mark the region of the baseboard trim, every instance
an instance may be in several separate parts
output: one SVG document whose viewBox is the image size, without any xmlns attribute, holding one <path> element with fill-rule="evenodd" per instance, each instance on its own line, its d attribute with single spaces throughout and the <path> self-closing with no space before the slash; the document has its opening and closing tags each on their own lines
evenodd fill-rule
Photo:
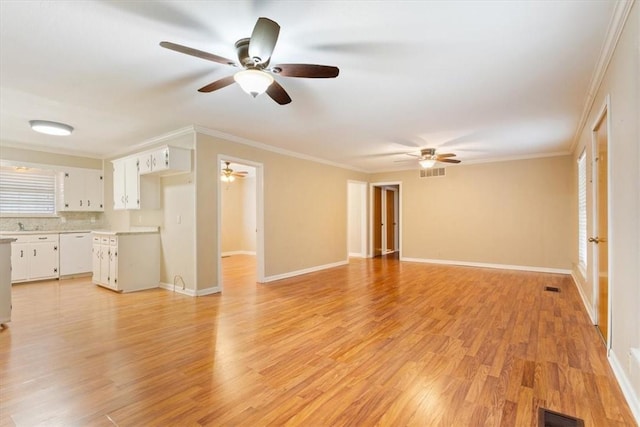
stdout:
<svg viewBox="0 0 640 427">
<path fill-rule="evenodd" d="M 261 283 L 267 283 L 310 273 L 324 270 L 341 266 L 348 264 L 348 260 L 341 261 L 313 267 L 285 273 L 277 275 L 269 276 L 265 277 L 265 281 Z"/>
<path fill-rule="evenodd" d="M 585 295 L 581 285 L 580 284 L 580 280 L 578 280 L 574 271 L 571 271 L 571 276 L 580 296 L 584 306 L 590 319 L 591 323 L 595 325 L 595 317 L 594 308 L 589 305 L 588 300 Z"/>
<path fill-rule="evenodd" d="M 161 282 L 159 285 L 160 288 L 185 295 L 195 297 L 199 296 L 203 296 L 222 292 L 219 286 L 207 288 L 199 290 L 187 289 L 183 289 L 179 287 L 174 288 L 174 284 L 165 283 Z"/>
<path fill-rule="evenodd" d="M 435 264 L 450 265 L 497 269 L 525 271 L 570 275 L 571 270 L 567 269 L 561 269 L 542 267 L 528 266 L 510 265 L 502 264 L 484 263 L 461 261 L 451 260 L 429 259 L 402 257 L 399 259 L 402 261 L 424 263 Z"/>
<path fill-rule="evenodd" d="M 223 257 L 227 256 L 240 255 L 251 255 L 255 256 L 257 252 L 253 251 L 248 251 L 240 250 L 238 251 L 234 251 L 222 252 L 221 256 Z"/>
<path fill-rule="evenodd" d="M 358 253 L 352 252 L 354 253 L 349 253 L 348 256 L 352 258 L 366 258 L 366 255 L 361 254 L 363 253 Z"/>
<path fill-rule="evenodd" d="M 635 419 L 640 426 L 640 398 L 635 392 L 630 380 L 625 373 L 619 360 L 613 349 L 611 349 L 608 357 L 609 363 L 620 386 Z"/>
</svg>

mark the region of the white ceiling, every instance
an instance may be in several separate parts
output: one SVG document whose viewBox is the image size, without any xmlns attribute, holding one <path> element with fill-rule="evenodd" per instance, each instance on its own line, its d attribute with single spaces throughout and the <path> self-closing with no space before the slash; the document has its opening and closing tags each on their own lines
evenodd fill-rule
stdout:
<svg viewBox="0 0 640 427">
<path fill-rule="evenodd" d="M 615 1 L 579 0 L 561 1 L 207 1 L 0 1 L 0 139 L 4 142 L 26 144 L 32 148 L 104 157 L 122 152 L 146 140 L 193 124 L 272 146 L 368 171 L 416 168 L 415 162 L 395 163 L 423 147 L 435 147 L 441 152 L 455 151 L 463 162 L 568 152 L 586 102 L 587 94 L 615 8 Z M 161 48 L 159 42 L 165 40 L 235 59 L 234 41 L 249 36 L 260 15 L 277 21 L 282 29 L 270 63 L 310 63 L 339 66 L 340 74 L 335 80 L 276 77 L 294 101 L 282 107 L 263 94 L 254 100 L 235 84 L 207 95 L 196 91 L 200 87 L 234 72 L 233 68 Z M 56 120 L 71 124 L 76 129 L 71 137 L 49 137 L 32 132 L 27 124 L 30 119 Z"/>
</svg>

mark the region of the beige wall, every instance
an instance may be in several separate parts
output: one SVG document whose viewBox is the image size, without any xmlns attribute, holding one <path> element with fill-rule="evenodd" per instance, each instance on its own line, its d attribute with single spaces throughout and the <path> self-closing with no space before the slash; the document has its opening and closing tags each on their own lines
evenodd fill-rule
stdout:
<svg viewBox="0 0 640 427">
<path fill-rule="evenodd" d="M 160 280 L 164 283 L 173 284 L 176 276 L 180 276 L 184 281 L 185 289 L 193 291 L 196 287 L 195 268 L 195 200 L 194 173 L 164 177 L 161 181 L 161 200 L 163 207 L 163 217 L 161 225 L 161 273 Z M 183 283 L 177 281 L 178 290 Z"/>
<path fill-rule="evenodd" d="M 231 183 L 223 183 L 221 190 L 222 227 L 221 240 L 221 247 L 222 253 L 239 252 L 251 252 L 255 253 L 256 249 L 256 181 L 255 177 L 245 177 L 247 178 L 237 179 Z"/>
<path fill-rule="evenodd" d="M 611 359 L 617 375 L 624 375 L 621 383 L 625 390 L 625 380 L 635 392 L 636 415 L 640 417 L 640 356 L 630 356 L 631 349 L 640 349 L 640 148 L 640 81 L 640 5 L 635 2 L 602 83 L 596 94 L 594 103 L 580 137 L 574 155 L 575 160 L 586 147 L 588 160 L 592 158 L 592 128 L 607 98 L 610 98 L 609 113 L 610 126 L 609 139 L 609 272 L 609 281 L 612 318 L 610 328 L 611 338 Z M 574 273 L 587 304 L 594 312 L 593 286 L 574 266 Z M 593 207 L 591 182 L 587 187 L 588 200 L 587 211 L 592 212 Z M 592 235 L 593 220 L 588 214 L 588 236 Z M 577 265 L 577 254 L 574 253 L 572 261 Z M 591 174 L 592 166 L 588 163 L 587 173 Z M 589 244 L 589 261 L 593 254 Z"/>
<path fill-rule="evenodd" d="M 571 156 L 556 157 L 447 167 L 445 177 L 420 178 L 417 170 L 373 175 L 371 182 L 402 182 L 402 257 L 425 260 L 439 260 L 567 270 L 571 268 L 571 238 L 575 223 L 572 200 L 573 194 Z"/>
<path fill-rule="evenodd" d="M 0 159 L 21 162 L 37 164 L 51 165 L 93 169 L 103 169 L 103 162 L 101 159 L 52 153 L 27 149 L 13 147 L 8 147 L 0 143 Z"/>
<path fill-rule="evenodd" d="M 218 154 L 263 164 L 264 168 L 264 241 L 265 275 L 269 277 L 344 261 L 347 259 L 347 183 L 349 179 L 366 181 L 366 175 L 340 168 L 284 155 L 204 134 L 198 134 L 196 145 L 196 174 L 197 280 L 199 290 L 217 286 L 217 201 L 218 181 L 217 170 Z"/>
</svg>

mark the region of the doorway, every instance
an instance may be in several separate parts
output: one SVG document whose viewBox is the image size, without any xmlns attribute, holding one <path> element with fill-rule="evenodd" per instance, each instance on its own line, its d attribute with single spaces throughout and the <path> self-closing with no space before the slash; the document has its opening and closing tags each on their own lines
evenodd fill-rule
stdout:
<svg viewBox="0 0 640 427">
<path fill-rule="evenodd" d="M 401 209 L 401 188 L 400 183 L 376 183 L 371 185 L 371 228 L 372 242 L 370 254 L 375 257 L 400 252 L 401 244 L 401 229 L 400 225 Z"/>
<path fill-rule="evenodd" d="M 588 240 L 592 246 L 592 255 L 591 282 L 593 286 L 596 306 L 596 325 L 608 349 L 610 345 L 610 321 L 611 317 L 610 306 L 609 273 L 608 230 L 608 179 L 609 163 L 608 159 L 609 133 L 608 98 L 592 129 L 593 133 L 593 164 L 592 172 L 593 178 L 593 190 L 592 233 Z"/>
<path fill-rule="evenodd" d="M 230 277 L 241 276 L 242 282 L 246 282 L 248 276 L 254 277 L 252 283 L 264 281 L 263 184 L 263 168 L 261 164 L 246 160 L 224 155 L 218 155 L 218 195 L 217 199 L 218 241 L 218 281 L 221 291 L 225 293 L 225 285 L 231 285 Z"/>
</svg>

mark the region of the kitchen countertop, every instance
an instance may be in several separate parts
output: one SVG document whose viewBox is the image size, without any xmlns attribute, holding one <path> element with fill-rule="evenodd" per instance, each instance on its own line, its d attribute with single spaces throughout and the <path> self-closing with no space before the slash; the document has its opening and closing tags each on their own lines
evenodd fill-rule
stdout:
<svg viewBox="0 0 640 427">
<path fill-rule="evenodd" d="M 14 238 L 0 238 L 0 244 L 10 243 L 16 241 L 16 239 Z"/>
<path fill-rule="evenodd" d="M 5 238 L 8 236 L 23 236 L 30 235 L 53 234 L 87 233 L 93 233 L 111 235 L 139 234 L 150 233 L 155 233 L 159 232 L 159 227 L 132 227 L 127 230 L 40 230 L 18 231 L 4 231 L 0 232 L 0 238 Z"/>
<path fill-rule="evenodd" d="M 93 231 L 91 230 L 31 230 L 27 231 L 4 231 L 0 232 L 0 236 L 15 235 L 29 235 L 50 234 L 57 234 L 80 233 L 88 233 Z"/>
<path fill-rule="evenodd" d="M 159 231 L 158 227 L 133 227 L 128 230 L 93 230 L 93 234 L 112 235 L 122 235 L 141 234 L 154 233 L 158 233 Z"/>
</svg>

